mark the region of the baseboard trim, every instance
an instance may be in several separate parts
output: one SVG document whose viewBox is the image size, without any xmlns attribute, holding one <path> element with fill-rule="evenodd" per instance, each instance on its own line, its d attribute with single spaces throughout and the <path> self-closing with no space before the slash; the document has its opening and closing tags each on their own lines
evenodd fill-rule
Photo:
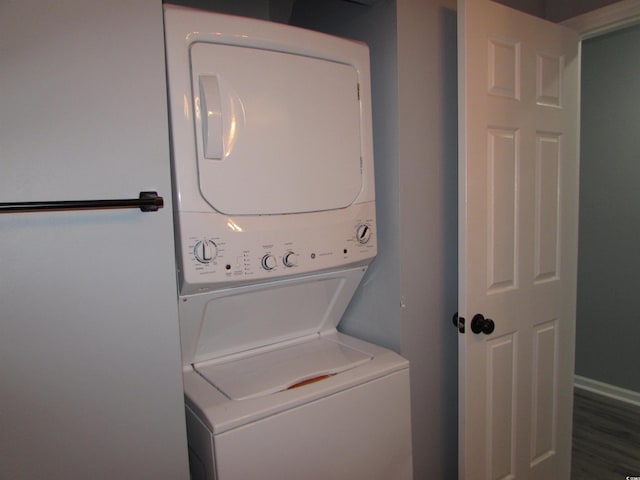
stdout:
<svg viewBox="0 0 640 480">
<path fill-rule="evenodd" d="M 609 384 L 578 375 L 574 375 L 574 387 L 621 401 L 635 406 L 640 407 L 640 392 L 629 390 Z"/>
</svg>

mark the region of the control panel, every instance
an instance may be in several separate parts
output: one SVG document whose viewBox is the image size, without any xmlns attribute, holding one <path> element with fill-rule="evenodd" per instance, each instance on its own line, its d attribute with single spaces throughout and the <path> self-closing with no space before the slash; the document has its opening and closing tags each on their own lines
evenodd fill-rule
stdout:
<svg viewBox="0 0 640 480">
<path fill-rule="evenodd" d="M 354 213 L 354 207 L 341 211 L 319 212 L 291 215 L 230 217 L 215 213 L 181 212 L 179 218 L 182 236 L 179 240 L 179 253 L 180 287 L 182 295 L 213 290 L 238 284 L 254 282 L 346 266 L 367 265 L 377 253 L 374 202 L 369 202 L 357 207 Z"/>
</svg>

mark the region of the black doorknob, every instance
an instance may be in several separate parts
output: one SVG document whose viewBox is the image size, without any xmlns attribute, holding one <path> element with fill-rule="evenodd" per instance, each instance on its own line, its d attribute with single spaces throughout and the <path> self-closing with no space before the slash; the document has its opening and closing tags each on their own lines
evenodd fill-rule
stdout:
<svg viewBox="0 0 640 480">
<path fill-rule="evenodd" d="M 471 328 L 472 332 L 476 334 L 483 333 L 487 335 L 491 334 L 495 328 L 495 324 L 493 320 L 485 317 L 481 314 L 476 314 L 472 319 L 471 324 Z"/>
<path fill-rule="evenodd" d="M 465 333 L 465 321 L 464 317 L 459 317 L 457 312 L 456 311 L 452 318 L 452 323 L 453 323 L 455 327 L 457 327 L 460 333 Z"/>
</svg>

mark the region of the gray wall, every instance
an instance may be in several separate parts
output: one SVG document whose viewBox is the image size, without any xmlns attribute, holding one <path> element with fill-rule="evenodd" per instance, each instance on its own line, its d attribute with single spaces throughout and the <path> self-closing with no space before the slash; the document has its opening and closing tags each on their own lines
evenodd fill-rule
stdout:
<svg viewBox="0 0 640 480">
<path fill-rule="evenodd" d="M 640 249 L 638 245 L 640 234 L 640 97 L 637 90 L 640 83 L 640 26 L 583 42 L 582 77 L 582 113 L 580 225 L 576 352 L 576 374 L 635 391 L 640 393 L 640 376 L 637 371 L 638 343 L 640 336 Z"/>
<path fill-rule="evenodd" d="M 165 207 L 151 214 L 133 210 L 11 213 L 0 216 L 0 479 L 90 479 L 94 480 L 189 479 L 188 469 L 176 291 L 161 0 L 66 0 L 62 2 L 0 1 L 0 202 L 131 198 L 146 190 L 156 190 L 165 199 Z"/>
<path fill-rule="evenodd" d="M 457 477 L 457 331 L 451 323 L 451 317 L 457 309 L 457 151 L 456 2 L 443 0 L 398 0 L 398 82 L 401 245 L 402 351 L 411 361 L 411 376 L 414 440 L 414 462 L 416 479 L 452 479 Z"/>
</svg>

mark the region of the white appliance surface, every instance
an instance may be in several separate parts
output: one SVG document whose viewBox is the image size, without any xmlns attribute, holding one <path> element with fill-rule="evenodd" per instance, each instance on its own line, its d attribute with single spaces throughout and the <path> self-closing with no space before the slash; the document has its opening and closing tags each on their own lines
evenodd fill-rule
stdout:
<svg viewBox="0 0 640 480">
<path fill-rule="evenodd" d="M 370 356 L 369 360 L 316 382 L 300 387 L 254 397 L 239 401 L 230 399 L 194 370 L 185 371 L 184 380 L 187 405 L 188 429 L 192 454 L 192 473 L 194 480 L 217 478 L 227 480 L 257 478 L 277 480 L 287 478 L 324 479 L 410 480 L 412 475 L 409 382 L 408 362 L 395 352 L 335 332 L 302 342 L 334 344 Z M 272 363 L 267 359 L 271 353 L 257 355 L 254 361 L 265 360 L 259 371 L 279 370 L 278 360 Z M 296 361 L 293 353 L 290 361 Z"/>
<path fill-rule="evenodd" d="M 408 362 L 396 353 L 336 332 L 338 325 L 377 250 L 368 47 L 363 44 L 289 26 L 165 5 L 165 33 L 172 143 L 179 291 L 179 311 L 184 385 L 192 478 L 213 480 L 310 478 L 344 480 L 356 478 L 409 480 L 412 476 Z"/>
<path fill-rule="evenodd" d="M 360 154 L 360 113 L 358 93 L 358 72 L 354 66 L 286 52 L 203 42 L 196 42 L 190 49 L 200 191 L 207 202 L 217 211 L 230 215 L 297 213 L 345 208 L 355 201 L 361 191 Z M 238 196 L 237 189 L 241 188 L 247 194 Z"/>
<path fill-rule="evenodd" d="M 250 425 L 214 437 L 218 462 L 216 469 L 220 479 L 248 479 L 278 480 L 287 479 L 324 480 L 352 480 L 356 479 L 377 480 L 411 480 L 412 474 L 408 395 L 398 394 L 409 390 L 409 373 L 407 369 L 367 383 L 362 383 L 317 401 L 307 403 L 282 414 L 272 416 Z M 243 456 L 243 451 L 252 451 L 251 459 Z"/>
<path fill-rule="evenodd" d="M 194 365 L 194 370 L 232 400 L 244 400 L 303 386 L 311 382 L 323 380 L 339 373 L 356 367 L 372 359 L 371 355 L 324 338 L 315 338 L 295 344 L 277 348 L 260 354 L 252 355 L 226 362 L 207 362 Z"/>
<path fill-rule="evenodd" d="M 263 347 L 335 330 L 366 269 L 365 266 L 349 269 L 278 280 L 261 284 L 238 286 L 222 290 L 195 295 L 183 296 L 179 304 L 182 358 L 185 366 Z"/>
<path fill-rule="evenodd" d="M 165 30 L 173 146 L 175 159 L 174 172 L 179 193 L 178 208 L 182 211 L 209 212 L 213 210 L 230 215 L 252 215 L 330 210 L 374 199 L 369 66 L 368 50 L 364 44 L 293 27 L 251 19 L 211 13 L 166 5 L 165 10 Z"/>
<path fill-rule="evenodd" d="M 216 213 L 186 212 L 180 211 L 176 219 L 181 235 L 177 240 L 180 270 L 180 288 L 182 296 L 221 289 L 236 285 L 268 281 L 289 276 L 297 276 L 321 270 L 329 270 L 368 264 L 377 253 L 377 237 L 375 231 L 375 202 L 366 202 L 343 209 L 305 214 L 231 217 Z"/>
<path fill-rule="evenodd" d="M 238 371 L 243 370 L 243 362 L 263 362 L 253 373 L 254 379 L 244 371 L 244 378 L 238 379 L 239 386 L 227 387 L 214 384 L 215 374 L 208 379 L 199 372 L 202 367 L 206 373 L 207 364 L 186 366 L 183 373 L 187 405 L 200 416 L 201 420 L 211 432 L 217 434 L 242 426 L 300 405 L 332 395 L 342 390 L 403 370 L 408 370 L 408 361 L 392 351 L 334 331 L 329 333 L 303 338 L 295 342 L 257 353 L 248 352 L 227 364 L 227 373 L 237 368 L 231 364 L 240 359 Z M 299 361 L 300 352 L 327 352 L 338 348 L 349 353 L 344 358 L 332 360 L 342 367 L 335 375 L 329 375 L 314 383 L 291 389 L 282 388 L 271 392 L 273 385 L 282 384 L 281 379 L 291 371 L 291 365 L 285 366 L 284 358 L 293 363 Z M 312 353 L 306 360 L 310 372 L 323 370 L 325 359 Z M 235 388 L 254 393 L 260 390 L 260 395 L 252 395 L 239 401 L 229 397 Z M 258 380 L 259 373 L 266 376 Z M 400 398 L 404 392 L 398 392 Z"/>
<path fill-rule="evenodd" d="M 171 127 L 180 289 L 184 295 L 318 271 L 368 264 L 376 255 L 375 214 L 369 66 L 368 50 L 364 44 L 284 25 L 166 5 L 165 10 L 165 31 Z"/>
</svg>

